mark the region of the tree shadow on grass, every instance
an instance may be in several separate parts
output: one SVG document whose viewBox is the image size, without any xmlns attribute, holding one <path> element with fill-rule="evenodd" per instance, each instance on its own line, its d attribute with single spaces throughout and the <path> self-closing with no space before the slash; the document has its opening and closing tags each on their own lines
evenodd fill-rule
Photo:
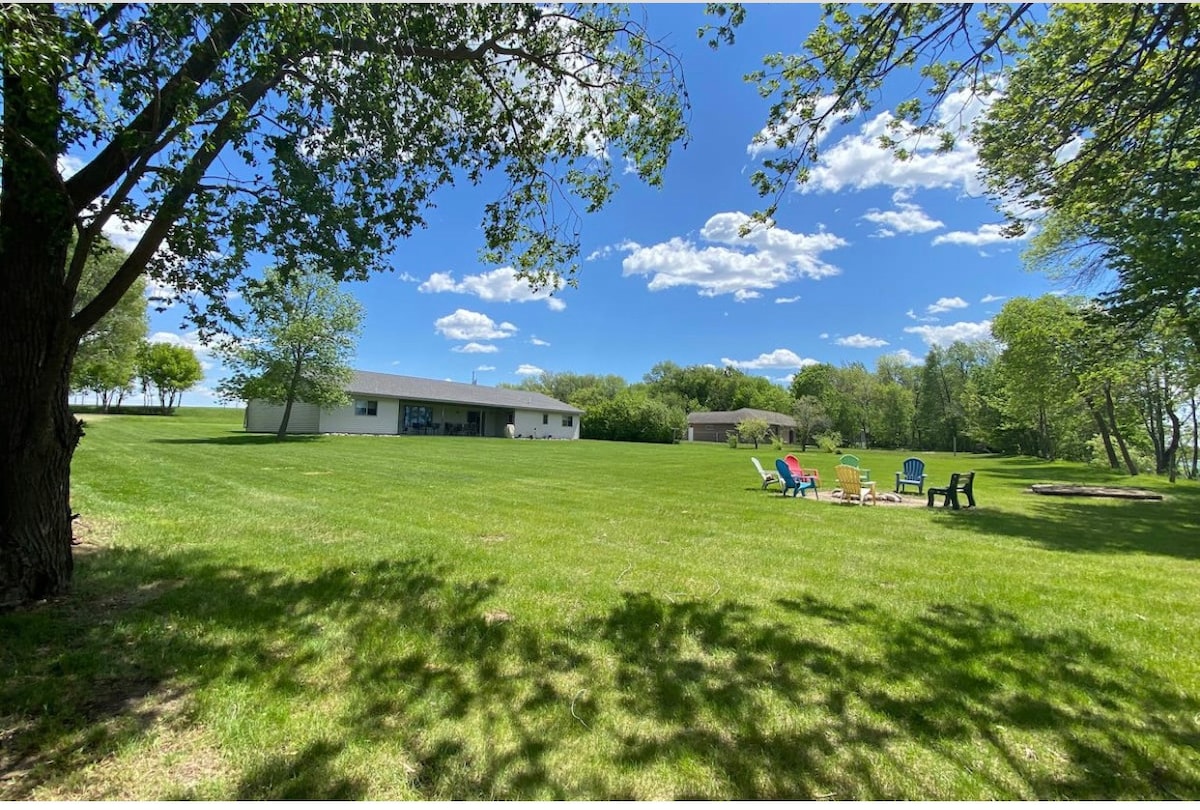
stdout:
<svg viewBox="0 0 1200 810">
<path fill-rule="evenodd" d="M 1187 560 L 1200 559 L 1200 491 L 1192 489 L 1178 491 L 1163 501 L 1149 501 L 1078 497 L 1054 497 L 1027 493 L 1028 505 L 1018 512 L 989 507 L 966 511 L 938 510 L 933 518 L 940 522 L 955 522 L 978 529 L 982 533 L 1016 537 L 1050 550 L 1097 553 L 1144 554 L 1174 557 Z M 964 542 L 969 542 L 969 532 L 963 532 Z"/>
<path fill-rule="evenodd" d="M 321 441 L 326 436 L 314 434 L 290 434 L 280 441 L 274 434 L 257 434 L 236 433 L 227 435 L 182 438 L 153 438 L 148 441 L 153 443 L 179 445 L 208 445 L 231 446 L 258 445 L 277 445 L 283 443 L 309 443 Z"/>
<path fill-rule="evenodd" d="M 80 593 L 68 602 L 1 618 L 0 798 L 101 796 L 79 788 L 79 772 L 102 781 L 123 747 L 152 743 L 168 729 L 215 730 L 240 710 L 248 739 L 212 737 L 199 741 L 223 753 L 214 784 L 200 794 L 242 799 L 485 798 L 1164 798 L 1198 796 L 1196 698 L 1078 631 L 1033 632 L 1016 616 L 982 605 L 931 604 L 902 615 L 873 603 L 839 605 L 804 592 L 770 604 L 675 600 L 644 592 L 623 594 L 610 606 L 580 620 L 539 625 L 497 609 L 507 595 L 504 581 L 461 577 L 445 563 L 423 557 L 330 569 L 309 577 L 221 564 L 196 551 L 163 556 L 145 550 L 97 552 L 81 568 Z M 167 769 L 168 791 L 126 790 L 134 798 L 186 798 L 182 776 Z"/>
<path fill-rule="evenodd" d="M 845 608 L 808 595 L 779 602 L 790 618 L 771 622 L 743 604 L 665 603 L 649 594 L 631 594 L 597 629 L 619 654 L 618 698 L 628 713 L 660 721 L 655 732 L 625 734 L 623 763 L 636 768 L 664 762 L 699 763 L 734 797 L 875 799 L 982 798 L 1165 798 L 1200 795 L 1200 778 L 1192 751 L 1200 741 L 1195 712 L 1200 705 L 1077 631 L 1037 633 L 1024 628 L 1017 617 L 985 606 L 930 605 L 916 616 L 897 616 L 868 603 Z M 934 769 L 962 779 L 966 793 L 941 792 Z M 923 760 L 932 773 L 913 784 L 900 779 Z M 837 632 L 802 632 L 815 623 Z"/>
</svg>

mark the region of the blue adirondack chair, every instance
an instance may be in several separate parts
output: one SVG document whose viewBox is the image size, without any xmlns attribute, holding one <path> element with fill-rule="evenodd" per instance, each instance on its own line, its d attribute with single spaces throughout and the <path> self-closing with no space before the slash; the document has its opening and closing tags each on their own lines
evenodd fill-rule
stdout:
<svg viewBox="0 0 1200 810">
<path fill-rule="evenodd" d="M 924 481 L 926 477 L 924 471 L 925 465 L 923 461 L 913 456 L 904 460 L 902 472 L 896 472 L 896 493 L 903 493 L 908 485 L 917 486 L 919 495 L 923 493 Z"/>
<path fill-rule="evenodd" d="M 816 482 L 810 479 L 806 480 L 800 480 L 795 477 L 783 459 L 776 459 L 776 466 L 779 480 L 783 486 L 783 495 L 787 495 L 790 489 L 793 497 L 800 495 L 806 497 L 806 490 L 812 490 L 819 500 L 819 492 Z"/>
</svg>

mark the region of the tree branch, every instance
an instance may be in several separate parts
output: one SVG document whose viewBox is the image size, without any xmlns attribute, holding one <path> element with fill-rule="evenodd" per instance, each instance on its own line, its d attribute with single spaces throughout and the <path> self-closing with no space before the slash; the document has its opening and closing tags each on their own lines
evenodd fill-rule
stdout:
<svg viewBox="0 0 1200 810">
<path fill-rule="evenodd" d="M 209 80 L 219 67 L 223 56 L 248 29 L 250 18 L 247 7 L 236 5 L 230 7 L 203 42 L 197 44 L 188 60 L 162 87 L 157 94 L 123 130 L 115 134 L 106 147 L 86 166 L 66 182 L 77 212 L 81 212 L 124 174 L 157 141 L 159 136 L 174 120 L 182 105 L 195 90 Z"/>
</svg>

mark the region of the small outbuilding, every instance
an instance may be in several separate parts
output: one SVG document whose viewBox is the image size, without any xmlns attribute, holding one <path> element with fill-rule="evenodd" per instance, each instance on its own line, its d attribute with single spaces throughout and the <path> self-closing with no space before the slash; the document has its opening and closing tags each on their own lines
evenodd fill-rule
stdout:
<svg viewBox="0 0 1200 810">
<path fill-rule="evenodd" d="M 740 422 L 753 418 L 761 419 L 767 422 L 774 434 L 787 444 L 795 443 L 796 424 L 792 417 L 784 414 L 751 408 L 743 408 L 735 411 L 694 412 L 687 415 L 689 441 L 703 441 L 724 442 L 731 431 L 735 431 Z"/>
<path fill-rule="evenodd" d="M 500 437 L 508 435 L 507 425 L 513 425 L 512 434 L 518 438 L 578 439 L 584 411 L 540 393 L 527 391 L 356 370 L 347 391 L 351 401 L 345 405 L 328 409 L 306 403 L 294 402 L 287 433 L 339 433 L 385 435 L 450 435 Z M 278 431 L 284 408 L 253 399 L 246 407 L 244 425 L 246 432 L 273 433 Z"/>
</svg>

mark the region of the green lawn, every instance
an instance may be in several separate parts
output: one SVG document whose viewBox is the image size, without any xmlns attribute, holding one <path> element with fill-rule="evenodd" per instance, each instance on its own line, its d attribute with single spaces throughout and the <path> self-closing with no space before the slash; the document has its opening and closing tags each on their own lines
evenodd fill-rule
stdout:
<svg viewBox="0 0 1200 810">
<path fill-rule="evenodd" d="M 1166 494 L 1164 502 L 1044 497 L 1023 492 L 1030 482 L 1118 480 L 1094 469 L 1030 460 L 923 453 L 931 481 L 941 485 L 955 469 L 977 469 L 975 511 L 829 504 L 834 457 L 810 451 L 801 457 L 827 480 L 820 502 L 762 493 L 749 456 L 773 466 L 774 450 L 430 437 L 319 437 L 277 442 L 241 433 L 241 412 L 195 409 L 176 417 L 91 416 L 73 471 L 73 507 L 83 515 L 73 597 L 0 619 L 0 799 L 543 799 L 804 798 L 869 799 L 1200 798 L 1200 486 L 1141 477 L 1134 483 Z M 887 491 L 903 454 L 861 450 L 862 462 Z"/>
</svg>

